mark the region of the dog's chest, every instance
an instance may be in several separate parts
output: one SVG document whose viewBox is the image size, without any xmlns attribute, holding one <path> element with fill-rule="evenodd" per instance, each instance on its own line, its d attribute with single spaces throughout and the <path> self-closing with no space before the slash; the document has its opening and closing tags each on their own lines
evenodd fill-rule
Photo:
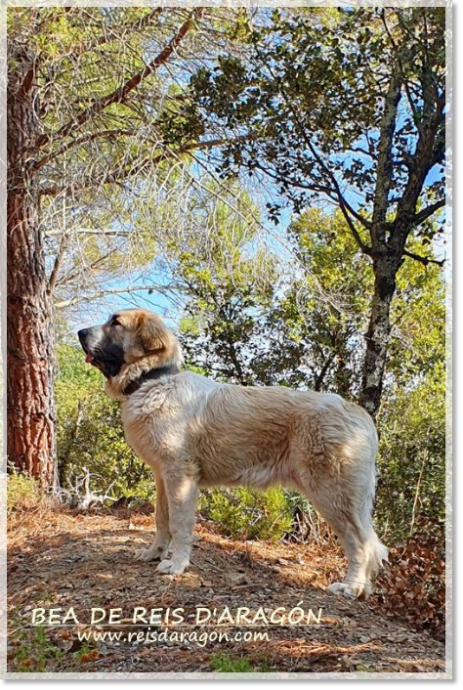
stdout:
<svg viewBox="0 0 463 690">
<path fill-rule="evenodd" d="M 152 404 L 148 410 L 130 401 L 122 406 L 122 420 L 126 439 L 128 444 L 139 457 L 152 467 L 158 465 L 161 460 L 170 456 L 179 454 L 184 442 L 184 425 L 181 413 L 170 406 L 161 405 L 157 408 Z"/>
</svg>

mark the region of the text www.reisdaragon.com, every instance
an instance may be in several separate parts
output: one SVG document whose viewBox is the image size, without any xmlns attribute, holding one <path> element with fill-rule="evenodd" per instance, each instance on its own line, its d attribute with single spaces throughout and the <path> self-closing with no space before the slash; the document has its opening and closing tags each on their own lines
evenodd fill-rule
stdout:
<svg viewBox="0 0 463 690">
<path fill-rule="evenodd" d="M 77 632 L 79 642 L 98 642 L 129 643 L 138 645 L 164 643 L 185 643 L 196 644 L 201 647 L 205 647 L 208 643 L 247 642 L 269 642 L 268 632 L 246 630 L 230 632 L 212 630 L 208 631 L 185 631 L 162 629 L 164 630 L 117 631 L 88 630 Z"/>
</svg>

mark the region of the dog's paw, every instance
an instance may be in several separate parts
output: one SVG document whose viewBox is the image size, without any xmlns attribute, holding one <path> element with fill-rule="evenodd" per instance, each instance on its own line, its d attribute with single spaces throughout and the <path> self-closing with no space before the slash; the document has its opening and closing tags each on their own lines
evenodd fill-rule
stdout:
<svg viewBox="0 0 463 690">
<path fill-rule="evenodd" d="M 153 544 L 147 548 L 143 548 L 136 552 L 135 556 L 135 560 L 145 562 L 162 559 L 166 554 L 169 546 L 163 545 L 159 545 Z"/>
<path fill-rule="evenodd" d="M 359 584 L 346 582 L 335 582 L 330 585 L 327 589 L 328 592 L 340 595 L 350 599 L 363 598 L 367 597 L 370 589 L 368 585 Z"/>
<path fill-rule="evenodd" d="M 182 574 L 189 565 L 189 561 L 179 561 L 166 559 L 161 561 L 156 570 L 164 574 L 177 575 Z"/>
<path fill-rule="evenodd" d="M 143 548 L 135 553 L 135 561 L 147 562 L 160 559 L 162 555 L 161 551 L 157 548 L 156 550 L 151 549 L 151 547 Z"/>
</svg>

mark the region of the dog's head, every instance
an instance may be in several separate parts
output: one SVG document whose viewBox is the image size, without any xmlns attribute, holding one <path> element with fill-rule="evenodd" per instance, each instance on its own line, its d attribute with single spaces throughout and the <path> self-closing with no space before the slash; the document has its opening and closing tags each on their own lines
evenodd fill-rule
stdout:
<svg viewBox="0 0 463 690">
<path fill-rule="evenodd" d="M 86 355 L 86 361 L 101 370 L 108 379 L 118 375 L 123 366 L 138 363 L 149 360 L 150 366 L 161 367 L 172 364 L 179 364 L 181 360 L 180 348 L 173 334 L 165 325 L 160 317 L 149 311 L 140 309 L 120 310 L 111 316 L 105 324 L 83 329 L 78 332 L 79 341 Z"/>
</svg>

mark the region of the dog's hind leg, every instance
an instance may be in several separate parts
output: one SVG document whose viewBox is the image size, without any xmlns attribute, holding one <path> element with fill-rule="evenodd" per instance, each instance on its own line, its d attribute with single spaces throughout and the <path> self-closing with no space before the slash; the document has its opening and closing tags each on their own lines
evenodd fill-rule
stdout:
<svg viewBox="0 0 463 690">
<path fill-rule="evenodd" d="M 346 554 L 349 560 L 348 572 L 346 578 L 343 582 L 335 582 L 328 587 L 328 591 L 334 593 L 354 598 L 360 597 L 366 598 L 372 593 L 372 578 L 382 565 L 383 561 L 387 560 L 387 549 L 379 540 L 372 528 L 369 536 L 364 537 L 362 541 L 357 541 L 356 537 L 349 537 L 344 539 Z"/>
<path fill-rule="evenodd" d="M 148 548 L 144 548 L 137 552 L 135 559 L 141 561 L 149 561 L 162 559 L 167 556 L 171 539 L 171 535 L 169 529 L 169 512 L 167 496 L 163 479 L 160 474 L 156 473 L 156 505 L 155 510 L 156 532 L 154 540 Z"/>
<path fill-rule="evenodd" d="M 189 566 L 193 537 L 193 531 L 195 520 L 195 510 L 198 491 L 198 484 L 195 478 L 187 476 L 178 476 L 168 475 L 165 479 L 165 485 L 169 509 L 169 526 L 172 537 L 172 554 L 170 558 L 162 560 L 157 569 L 161 572 L 169 574 L 180 574 Z"/>
<path fill-rule="evenodd" d="M 328 591 L 350 597 L 368 597 L 372 590 L 372 579 L 381 566 L 382 562 L 387 559 L 387 549 L 379 540 L 371 523 L 371 511 L 374 493 L 374 480 L 367 485 L 359 486 L 358 477 L 351 482 L 344 472 L 342 477 L 319 483 L 315 492 L 310 484 L 306 482 L 305 491 L 307 496 L 333 529 L 341 541 L 348 560 L 348 572 L 344 582 L 336 582 L 329 586 Z"/>
</svg>

